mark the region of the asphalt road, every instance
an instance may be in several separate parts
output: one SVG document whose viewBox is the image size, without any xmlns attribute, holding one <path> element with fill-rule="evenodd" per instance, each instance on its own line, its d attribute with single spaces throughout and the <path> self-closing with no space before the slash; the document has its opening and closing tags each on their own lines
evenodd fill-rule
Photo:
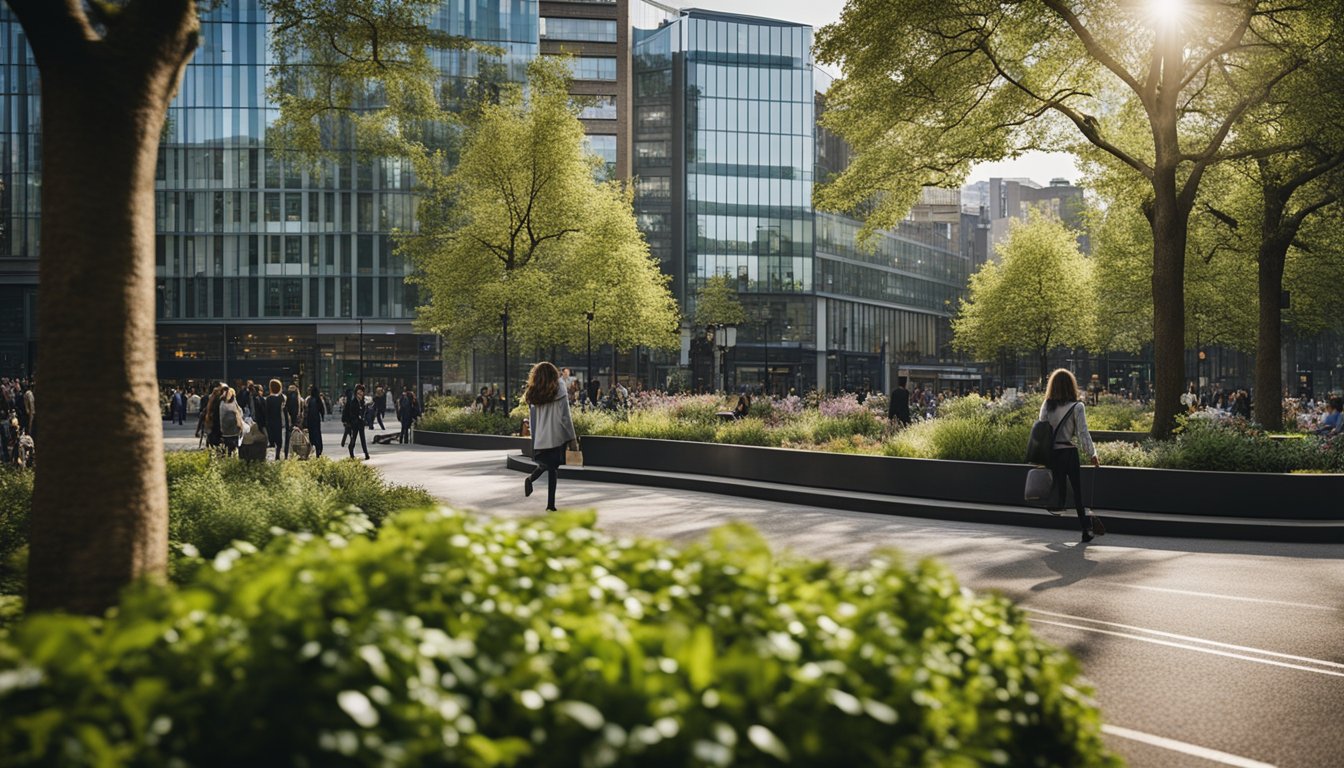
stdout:
<svg viewBox="0 0 1344 768">
<path fill-rule="evenodd" d="M 1344 565 L 1344 546 L 1242 542 L 1108 535 L 1086 545 L 1066 531 L 903 518 L 655 488 L 561 480 L 558 506 L 597 509 L 601 527 L 612 532 L 686 541 L 730 520 L 751 523 L 778 547 L 839 562 L 862 563 L 874 550 L 896 548 L 913 557 L 933 556 L 948 564 L 967 587 L 1001 592 L 1023 606 L 1040 635 L 1074 652 L 1097 691 L 1108 744 L 1133 766 L 1167 768 L 1186 766 L 1344 766 Z M 545 488 L 524 499 L 521 474 L 506 469 L 504 451 L 469 451 L 408 446 L 371 446 L 372 461 L 391 481 L 421 485 L 449 505 L 507 516 L 542 514 Z M 195 446 L 194 440 L 171 428 L 169 447 Z"/>
</svg>

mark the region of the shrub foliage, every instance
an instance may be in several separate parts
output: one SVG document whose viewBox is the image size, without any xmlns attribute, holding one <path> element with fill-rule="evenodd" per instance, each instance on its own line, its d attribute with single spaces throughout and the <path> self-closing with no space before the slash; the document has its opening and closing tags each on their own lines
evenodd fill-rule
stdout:
<svg viewBox="0 0 1344 768">
<path fill-rule="evenodd" d="M 776 559 L 757 535 L 741 528 L 720 529 L 708 542 L 680 551 L 665 543 L 612 539 L 594 530 L 592 514 L 487 522 L 445 511 L 398 514 L 375 539 L 284 536 L 257 556 L 227 550 L 185 587 L 141 587 L 107 620 L 48 615 L 30 616 L 0 639 L 0 751 L 11 765 L 173 764 L 554 766 L 905 765 L 1117 766 L 1100 741 L 1099 718 L 1071 657 L 1035 638 L 1016 609 L 999 597 L 980 598 L 960 589 L 947 571 L 927 561 L 910 569 L 887 557 L 852 571 L 821 562 Z"/>
</svg>

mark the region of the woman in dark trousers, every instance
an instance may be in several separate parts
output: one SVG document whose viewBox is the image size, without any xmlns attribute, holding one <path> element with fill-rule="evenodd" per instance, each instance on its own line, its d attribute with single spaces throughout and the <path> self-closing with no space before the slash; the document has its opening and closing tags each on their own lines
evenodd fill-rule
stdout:
<svg viewBox="0 0 1344 768">
<path fill-rule="evenodd" d="M 278 379 L 271 379 L 268 384 L 270 393 L 264 400 L 265 420 L 265 426 L 267 431 L 268 445 L 275 447 L 275 459 L 279 461 L 282 457 L 282 450 L 286 442 L 286 435 L 293 423 L 288 420 L 282 384 Z"/>
<path fill-rule="evenodd" d="M 310 389 L 305 408 L 305 421 L 304 426 L 307 430 L 309 441 L 313 447 L 317 457 L 321 457 L 323 448 L 321 425 L 325 415 L 325 405 L 315 384 Z"/>
<path fill-rule="evenodd" d="M 285 393 L 284 405 L 287 427 L 285 431 L 283 441 L 285 458 L 289 459 L 292 432 L 294 427 L 302 426 L 299 421 L 300 403 L 300 394 L 296 385 L 291 384 Z"/>
<path fill-rule="evenodd" d="M 365 395 L 364 387 L 361 383 L 355 389 L 352 397 L 347 400 L 342 416 L 348 432 L 349 446 L 349 457 L 354 459 L 355 443 L 357 436 L 366 461 L 370 458 L 367 448 L 365 433 L 366 408 L 364 399 Z"/>
<path fill-rule="evenodd" d="M 1088 455 L 1094 468 L 1099 466 L 1099 459 L 1087 427 L 1084 404 L 1079 401 L 1079 390 L 1075 377 L 1067 369 L 1058 369 L 1050 375 L 1045 398 L 1037 420 L 1048 420 L 1055 434 L 1051 465 L 1054 487 L 1063 499 L 1066 478 L 1073 488 L 1076 510 L 1081 528 L 1083 542 L 1091 541 L 1094 535 L 1105 534 L 1105 529 L 1099 517 L 1094 517 L 1089 521 L 1089 510 L 1085 508 L 1078 449 L 1072 441 L 1077 437 L 1081 448 Z"/>
<path fill-rule="evenodd" d="M 397 406 L 397 416 L 400 423 L 400 431 L 399 442 L 405 445 L 409 440 L 409 432 L 414 420 L 419 416 L 417 404 L 411 389 L 407 386 L 399 400 Z"/>
<path fill-rule="evenodd" d="M 558 467 L 564 464 L 566 447 L 577 439 L 570 412 L 567 392 L 556 367 L 551 362 L 539 362 L 531 369 L 523 396 L 524 402 L 528 404 L 533 445 L 533 459 L 538 466 L 524 482 L 525 495 L 530 496 L 533 491 L 533 483 L 543 473 L 548 473 L 548 494 L 547 511 L 556 511 L 555 498 Z"/>
</svg>

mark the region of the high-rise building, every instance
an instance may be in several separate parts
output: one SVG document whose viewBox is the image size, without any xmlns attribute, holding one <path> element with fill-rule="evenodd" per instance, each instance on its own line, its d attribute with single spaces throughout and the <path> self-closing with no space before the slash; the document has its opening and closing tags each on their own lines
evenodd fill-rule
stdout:
<svg viewBox="0 0 1344 768">
<path fill-rule="evenodd" d="M 692 8 L 634 47 L 636 213 L 688 316 L 693 312 L 697 290 L 709 276 L 726 275 L 735 281 L 748 316 L 730 355 L 731 387 L 744 386 L 784 389 L 886 387 L 896 366 L 946 381 L 952 376 L 979 377 L 951 363 L 949 319 L 966 284 L 970 263 L 963 254 L 958 193 L 945 193 L 953 221 L 913 218 L 893 231 L 879 232 L 864 247 L 855 242 L 862 223 L 844 216 L 814 210 L 812 185 L 846 168 L 849 152 L 843 141 L 816 125 L 829 78 L 812 65 L 810 26 Z M 708 363 L 696 364 L 693 343 L 686 348 L 694 385 L 713 386 Z M 699 338 L 704 329 L 690 328 L 691 339 Z"/>
<path fill-rule="evenodd" d="M 321 174 L 310 174 L 282 157 L 271 129 L 276 107 L 266 94 L 270 21 L 257 0 L 230 0 L 202 16 L 200 44 L 169 112 L 156 175 L 156 255 L 159 377 L 180 384 L 218 379 L 297 378 L 330 390 L 362 379 L 396 386 L 417 382 L 422 389 L 441 385 L 437 340 L 411 328 L 417 301 L 415 287 L 404 282 L 407 268 L 392 246 L 392 232 L 411 228 L 415 207 L 410 169 L 399 159 L 370 156 L 352 145 L 341 147 Z M 40 157 L 37 73 L 20 27 L 7 8 L 0 5 L 0 173 L 4 235 L 0 248 L 0 369 L 11 375 L 32 372 L 33 311 L 39 220 Z M 488 64 L 492 76 L 521 81 L 538 48 L 538 0 L 444 0 L 433 19 L 438 28 L 501 48 L 503 56 L 444 50 L 433 55 L 448 82 L 444 92 L 451 99 Z"/>
</svg>

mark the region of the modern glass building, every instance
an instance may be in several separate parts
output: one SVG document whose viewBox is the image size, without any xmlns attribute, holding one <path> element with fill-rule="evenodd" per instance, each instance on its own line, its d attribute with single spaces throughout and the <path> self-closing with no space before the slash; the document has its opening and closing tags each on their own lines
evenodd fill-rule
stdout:
<svg viewBox="0 0 1344 768">
<path fill-rule="evenodd" d="M 765 387 L 772 391 L 884 387 L 894 365 L 923 365 L 936 372 L 949 351 L 949 319 L 969 275 L 969 261 L 962 257 L 959 225 L 910 221 L 863 249 L 855 243 L 860 222 L 813 209 L 813 185 L 846 167 L 849 148 L 816 125 L 829 77 L 812 66 L 812 28 L 782 21 L 690 9 L 634 45 L 636 210 L 641 224 L 689 317 L 693 314 L 697 289 L 712 275 L 727 275 L 735 281 L 748 316 L 729 355 L 730 387 Z M 714 387 L 702 329 L 692 329 L 684 363 L 692 367 L 692 385 Z"/>
<path fill-rule="evenodd" d="M 635 142 L 636 206 L 640 221 L 688 316 L 693 314 L 697 289 L 712 275 L 726 275 L 735 280 L 750 320 L 739 328 L 733 361 L 739 385 L 803 386 L 816 380 L 817 318 L 814 289 L 814 218 L 812 207 L 815 120 L 811 28 L 800 24 L 690 9 L 635 45 Z M 694 364 L 693 384 L 711 386 L 706 373 Z"/>
<path fill-rule="evenodd" d="M 414 333 L 411 323 L 417 303 L 415 288 L 405 283 L 406 265 L 392 247 L 392 232 L 414 228 L 416 208 L 411 173 L 402 160 L 372 156 L 346 145 L 320 175 L 307 173 L 281 156 L 270 127 L 279 112 L 267 98 L 269 20 L 257 0 L 232 0 L 202 17 L 201 42 L 170 110 L 159 158 L 156 186 L 159 377 L 176 385 L 213 379 L 294 378 L 331 390 L 361 379 L 396 386 L 417 381 L 421 389 L 442 386 L 437 339 Z M 32 294 L 36 283 L 40 174 L 37 72 L 17 21 L 0 5 L 0 178 L 4 183 L 4 234 L 0 251 L 0 370 L 12 374 L 32 372 Z M 447 80 L 442 92 L 449 101 L 464 93 L 466 83 L 490 66 L 491 76 L 522 81 L 527 63 L 538 54 L 538 0 L 444 0 L 434 19 L 439 28 L 502 48 L 502 57 L 467 51 L 436 52 L 436 61 Z"/>
</svg>

